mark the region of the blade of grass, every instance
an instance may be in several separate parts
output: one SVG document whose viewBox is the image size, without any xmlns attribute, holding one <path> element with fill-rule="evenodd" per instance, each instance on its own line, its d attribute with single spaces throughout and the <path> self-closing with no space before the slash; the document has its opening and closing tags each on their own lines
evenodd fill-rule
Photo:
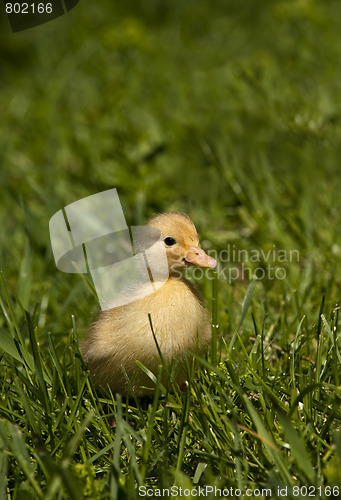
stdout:
<svg viewBox="0 0 341 500">
<path fill-rule="evenodd" d="M 276 444 L 268 433 L 258 413 L 252 404 L 244 394 L 243 397 L 243 401 L 245 406 L 253 421 L 258 433 L 261 440 L 273 462 L 277 466 L 280 473 L 283 481 L 288 485 L 294 484 L 292 478 L 291 474 L 289 473 L 287 464 L 285 462 L 284 457 L 281 456 L 281 452 Z"/>
<path fill-rule="evenodd" d="M 237 327 L 233 335 L 229 346 L 229 349 L 230 355 L 234 347 L 237 339 L 238 332 L 242 325 L 244 321 L 249 308 L 251 304 L 256 282 L 254 278 L 249 284 L 244 299 L 242 307 L 242 311 L 240 319 Z"/>
<path fill-rule="evenodd" d="M 43 493 L 40 487 L 34 477 L 35 473 L 35 468 L 29 455 L 23 435 L 17 426 L 6 421 L 0 421 L 0 435 L 9 450 L 14 454 L 19 466 L 27 478 L 33 489 L 38 499 L 43 499 L 44 497 Z"/>
<path fill-rule="evenodd" d="M 303 471 L 307 479 L 311 485 L 315 484 L 315 479 L 316 477 L 314 469 L 311 463 L 305 447 L 304 443 L 299 434 L 293 426 L 290 421 L 285 414 L 279 411 L 277 412 L 278 418 L 283 429 L 285 437 L 289 443 L 291 452 L 293 457 L 297 464 Z"/>
<path fill-rule="evenodd" d="M 215 365 L 217 364 L 217 338 L 219 325 L 218 324 L 218 276 L 216 271 L 213 272 L 212 289 L 212 329 L 211 352 L 211 356 L 212 364 Z"/>
</svg>

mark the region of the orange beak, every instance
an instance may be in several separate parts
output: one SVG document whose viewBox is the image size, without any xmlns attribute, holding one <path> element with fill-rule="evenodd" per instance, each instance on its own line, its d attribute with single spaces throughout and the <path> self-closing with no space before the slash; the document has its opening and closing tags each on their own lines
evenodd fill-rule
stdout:
<svg viewBox="0 0 341 500">
<path fill-rule="evenodd" d="M 206 254 L 201 248 L 197 247 L 190 247 L 187 255 L 185 259 L 187 262 L 201 267 L 215 268 L 217 264 L 217 261 L 213 258 Z"/>
</svg>

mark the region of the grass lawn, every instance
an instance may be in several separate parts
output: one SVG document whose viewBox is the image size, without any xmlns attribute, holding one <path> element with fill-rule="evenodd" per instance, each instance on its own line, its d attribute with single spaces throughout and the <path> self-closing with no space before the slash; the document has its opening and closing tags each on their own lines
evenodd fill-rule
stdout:
<svg viewBox="0 0 341 500">
<path fill-rule="evenodd" d="M 142 2 L 80 2 L 69 14 L 37 28 L 12 34 L 5 16 L 0 17 L 0 109 L 0 188 L 0 499 L 136 499 L 153 493 L 185 498 L 228 496 L 234 498 L 338 498 L 341 487 L 341 325 L 339 303 L 341 292 L 341 3 L 335 0 L 202 1 Z M 111 188 L 117 188 L 128 224 L 138 225 L 157 212 L 177 210 L 188 214 L 195 221 L 204 249 L 218 258 L 217 273 L 192 273 L 210 308 L 214 333 L 212 347 L 205 359 L 196 359 L 200 369 L 193 374 L 190 360 L 188 385 L 182 393 L 171 380 L 166 388 L 155 377 L 155 399 L 134 401 L 97 393 L 77 346 L 99 309 L 90 281 L 81 276 L 61 273 L 54 264 L 47 223 L 55 212 L 78 199 Z"/>
</svg>

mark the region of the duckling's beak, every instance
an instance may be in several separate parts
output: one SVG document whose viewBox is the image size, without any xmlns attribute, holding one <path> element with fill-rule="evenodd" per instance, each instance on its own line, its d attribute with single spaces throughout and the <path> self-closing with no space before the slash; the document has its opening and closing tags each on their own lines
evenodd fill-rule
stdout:
<svg viewBox="0 0 341 500">
<path fill-rule="evenodd" d="M 185 261 L 192 264 L 202 267 L 215 268 L 217 264 L 217 261 L 213 258 L 206 254 L 201 248 L 197 247 L 190 247 L 187 256 L 185 257 Z"/>
</svg>

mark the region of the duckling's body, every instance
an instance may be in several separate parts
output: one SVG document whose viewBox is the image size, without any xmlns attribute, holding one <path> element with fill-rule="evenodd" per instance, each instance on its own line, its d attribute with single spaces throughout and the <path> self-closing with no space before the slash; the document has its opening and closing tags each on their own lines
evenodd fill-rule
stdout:
<svg viewBox="0 0 341 500">
<path fill-rule="evenodd" d="M 96 385 L 106 387 L 108 384 L 112 392 L 124 394 L 128 391 L 128 383 L 122 369 L 122 365 L 129 378 L 136 395 L 150 394 L 151 391 L 142 387 L 153 387 L 150 379 L 136 364 L 137 359 L 152 372 L 157 374 L 157 369 L 161 362 L 150 324 L 149 314 L 157 341 L 166 365 L 170 367 L 172 360 L 180 360 L 190 350 L 203 354 L 208 349 L 211 337 L 211 325 L 209 315 L 201 298 L 191 283 L 184 279 L 179 271 L 184 265 L 189 254 L 192 262 L 197 259 L 200 265 L 215 267 L 215 261 L 204 253 L 200 248 L 194 224 L 185 216 L 180 214 L 163 214 L 151 220 L 148 224 L 161 230 L 163 239 L 171 238 L 177 242 L 166 249 L 170 273 L 168 280 L 154 292 L 139 299 L 122 306 L 102 312 L 97 321 L 93 324 L 81 346 L 83 354 L 88 363 Z M 180 385 L 185 379 L 184 372 L 180 369 L 176 380 Z"/>
</svg>

